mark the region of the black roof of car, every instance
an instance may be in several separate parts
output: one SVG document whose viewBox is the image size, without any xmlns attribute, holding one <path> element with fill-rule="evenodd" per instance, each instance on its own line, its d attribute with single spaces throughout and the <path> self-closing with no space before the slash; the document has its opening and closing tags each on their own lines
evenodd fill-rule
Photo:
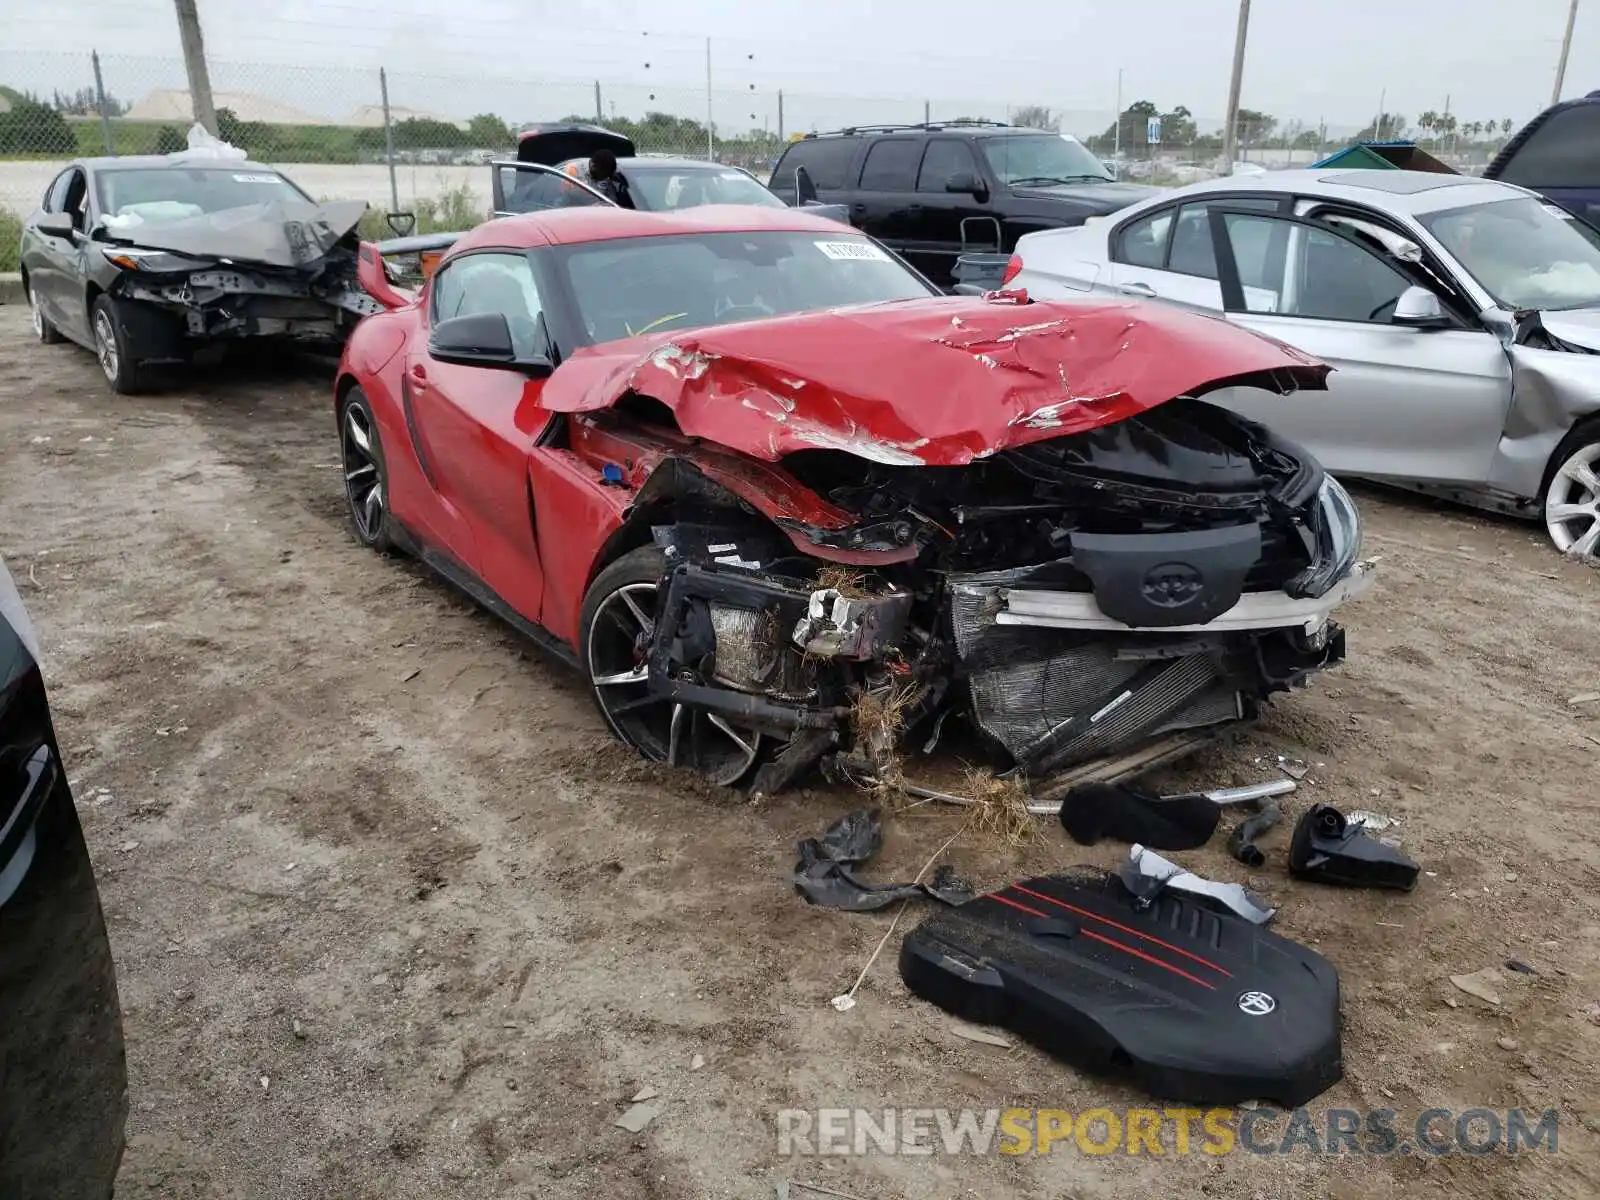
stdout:
<svg viewBox="0 0 1600 1200">
<path fill-rule="evenodd" d="M 1494 180 L 1499 178 L 1513 157 L 1531 137 L 1535 133 L 1556 114 L 1574 108 L 1600 104 L 1600 91 L 1593 91 L 1582 97 L 1555 103 L 1537 115 L 1518 131 L 1501 149 L 1484 169 L 1483 178 Z"/>
<path fill-rule="evenodd" d="M 905 133 L 968 133 L 977 136 L 1000 136 L 1020 134 L 1047 134 L 1051 131 L 987 120 L 955 120 L 957 121 L 852 126 L 836 130 L 804 133 L 802 140 L 836 137 L 849 137 Z"/>
</svg>

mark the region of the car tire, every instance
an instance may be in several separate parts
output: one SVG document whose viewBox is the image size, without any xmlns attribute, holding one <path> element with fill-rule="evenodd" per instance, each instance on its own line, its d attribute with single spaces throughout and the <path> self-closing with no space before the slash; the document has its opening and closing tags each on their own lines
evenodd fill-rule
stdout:
<svg viewBox="0 0 1600 1200">
<path fill-rule="evenodd" d="M 105 378 L 115 392 L 127 395 L 136 394 L 149 390 L 152 381 L 148 370 L 141 365 L 140 357 L 145 351 L 130 331 L 130 325 L 123 301 L 102 293 L 94 301 L 90 311 L 93 348 Z"/>
<path fill-rule="evenodd" d="M 370 402 L 359 387 L 352 387 L 345 395 L 338 409 L 338 424 L 346 497 L 355 534 L 362 545 L 380 553 L 389 553 L 396 549 L 386 463 L 378 427 Z"/>
<path fill-rule="evenodd" d="M 1593 563 L 1600 563 L 1600 422 L 1593 421 L 1577 426 L 1564 438 L 1551 459 L 1542 490 L 1541 514 L 1551 541 L 1562 553 Z"/>
<path fill-rule="evenodd" d="M 652 762 L 674 763 L 694 768 L 716 786 L 736 786 L 754 770 L 767 748 L 758 733 L 738 729 L 719 716 L 675 704 L 668 700 L 619 713 L 618 706 L 650 697 L 646 665 L 656 608 L 656 593 L 667 573 L 666 556 L 655 546 L 644 546 L 624 554 L 600 572 L 587 590 L 580 613 L 579 658 L 593 699 L 612 734 Z"/>
<path fill-rule="evenodd" d="M 64 341 L 64 337 L 43 312 L 39 305 L 31 287 L 25 287 L 33 328 L 37 339 L 40 343 L 49 345 L 58 344 Z"/>
</svg>

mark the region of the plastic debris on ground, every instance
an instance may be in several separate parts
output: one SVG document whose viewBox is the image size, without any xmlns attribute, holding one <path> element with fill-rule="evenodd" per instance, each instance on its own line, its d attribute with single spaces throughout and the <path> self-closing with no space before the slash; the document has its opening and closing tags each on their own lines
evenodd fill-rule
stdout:
<svg viewBox="0 0 1600 1200">
<path fill-rule="evenodd" d="M 1364 826 L 1350 820 L 1330 805 L 1315 805 L 1302 816 L 1296 826 L 1290 848 L 1289 871 L 1296 877 L 1340 886 L 1371 887 L 1408 891 L 1415 887 L 1419 865 L 1398 849 L 1368 835 Z"/>
<path fill-rule="evenodd" d="M 1473 973 L 1450 976 L 1450 982 L 1461 991 L 1494 1006 L 1500 1006 L 1502 1002 L 1501 991 L 1505 981 L 1499 971 L 1493 967 L 1487 967 Z"/>
<path fill-rule="evenodd" d="M 1119 878 L 1136 899 L 1138 908 L 1148 908 L 1158 900 L 1162 893 L 1169 890 L 1210 898 L 1251 923 L 1263 926 L 1272 919 L 1277 910 L 1238 884 L 1220 883 L 1201 877 L 1141 845 L 1135 845 L 1119 870 Z"/>
<path fill-rule="evenodd" d="M 855 912 L 875 911 L 900 901 L 927 896 L 952 906 L 970 900 L 974 894 L 970 886 L 955 877 L 948 864 L 937 869 L 929 881 L 874 884 L 859 879 L 852 870 L 870 861 L 882 846 L 882 814 L 876 807 L 854 810 L 838 820 L 819 838 L 807 838 L 796 847 L 799 857 L 793 877 L 794 885 L 811 904 Z"/>
<path fill-rule="evenodd" d="M 1368 832 L 1380 832 L 1400 824 L 1400 819 L 1369 810 L 1358 809 L 1344 815 L 1349 824 L 1362 825 Z"/>
<path fill-rule="evenodd" d="M 663 1111 L 661 1104 L 637 1103 L 632 1105 L 613 1122 L 614 1125 L 634 1134 L 642 1132 Z"/>
<path fill-rule="evenodd" d="M 1220 818 L 1220 807 L 1199 793 L 1163 796 L 1118 783 L 1087 783 L 1071 789 L 1063 799 L 1059 815 L 1062 826 L 1074 840 L 1083 845 L 1093 845 L 1105 838 L 1170 850 L 1190 850 L 1205 845 L 1214 834 Z"/>
<path fill-rule="evenodd" d="M 1229 838 L 1229 851 L 1234 859 L 1253 869 L 1265 865 L 1266 855 L 1255 845 L 1254 841 L 1282 820 L 1282 810 L 1276 802 L 1269 802 L 1256 814 L 1247 818 L 1234 828 Z"/>
</svg>

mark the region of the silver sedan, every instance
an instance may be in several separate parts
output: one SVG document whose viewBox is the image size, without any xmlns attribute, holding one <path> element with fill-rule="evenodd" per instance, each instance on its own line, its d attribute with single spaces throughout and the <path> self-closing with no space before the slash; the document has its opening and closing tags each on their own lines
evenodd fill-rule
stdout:
<svg viewBox="0 0 1600 1200">
<path fill-rule="evenodd" d="M 1007 269 L 1007 285 L 1043 299 L 1095 292 L 1157 299 L 1216 314 L 1314 354 L 1334 367 L 1328 390 L 1275 397 L 1242 389 L 1215 398 L 1306 446 L 1335 473 L 1375 479 L 1544 522 L 1558 550 L 1600 561 L 1600 252 L 1597 232 L 1524 188 L 1455 175 L 1383 170 L 1297 170 L 1219 179 L 1177 189 L 1081 227 L 1026 235 Z"/>
</svg>

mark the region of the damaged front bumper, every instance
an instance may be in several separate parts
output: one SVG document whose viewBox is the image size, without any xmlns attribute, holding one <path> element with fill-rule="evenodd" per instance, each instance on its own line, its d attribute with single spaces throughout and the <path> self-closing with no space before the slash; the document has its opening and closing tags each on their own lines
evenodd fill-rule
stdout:
<svg viewBox="0 0 1600 1200">
<path fill-rule="evenodd" d="M 338 341 L 360 318 L 381 311 L 381 306 L 357 285 L 352 262 L 347 272 L 337 263 L 301 271 L 212 267 L 176 275 L 125 273 L 113 290 L 117 295 L 166 310 L 179 318 L 183 335 L 191 340 L 254 337 L 284 337 L 321 341 Z"/>
</svg>

